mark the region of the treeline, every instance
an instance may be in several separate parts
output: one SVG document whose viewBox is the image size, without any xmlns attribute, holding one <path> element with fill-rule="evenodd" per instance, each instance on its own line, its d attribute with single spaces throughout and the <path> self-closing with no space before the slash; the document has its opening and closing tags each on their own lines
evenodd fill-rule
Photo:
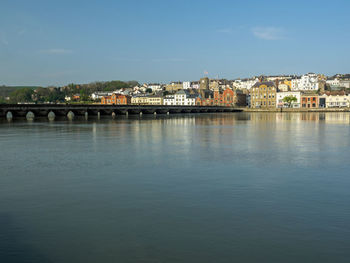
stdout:
<svg viewBox="0 0 350 263">
<path fill-rule="evenodd" d="M 72 83 L 66 86 L 62 87 L 56 87 L 52 86 L 44 88 L 45 87 L 16 87 L 0 86 L 0 103 L 16 103 L 21 102 L 30 103 L 28 102 L 37 103 L 52 102 L 56 103 L 65 101 L 65 97 L 71 97 L 75 95 L 80 95 L 80 101 L 91 101 L 90 95 L 95 92 L 103 92 L 113 91 L 119 89 L 124 89 L 131 88 L 140 84 L 136 81 L 130 81 L 126 82 L 115 80 L 116 81 L 99 82 L 95 82 L 87 84 L 76 84 Z M 5 99 L 9 96 L 9 100 Z"/>
</svg>

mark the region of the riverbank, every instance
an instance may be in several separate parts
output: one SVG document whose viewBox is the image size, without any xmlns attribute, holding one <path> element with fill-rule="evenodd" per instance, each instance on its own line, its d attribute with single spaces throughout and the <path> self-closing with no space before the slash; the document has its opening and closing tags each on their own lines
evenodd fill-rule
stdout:
<svg viewBox="0 0 350 263">
<path fill-rule="evenodd" d="M 307 108 L 277 108 L 261 109 L 247 108 L 243 108 L 241 109 L 245 112 L 350 112 L 350 108 L 313 108 L 315 109 Z"/>
</svg>

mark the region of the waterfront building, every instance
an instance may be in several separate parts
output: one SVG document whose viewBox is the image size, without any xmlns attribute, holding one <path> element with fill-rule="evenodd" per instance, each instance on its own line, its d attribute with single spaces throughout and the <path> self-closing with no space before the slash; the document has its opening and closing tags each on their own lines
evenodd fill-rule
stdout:
<svg viewBox="0 0 350 263">
<path fill-rule="evenodd" d="M 122 105 L 126 105 L 131 104 L 131 96 L 128 95 L 118 94 L 113 93 L 111 96 L 105 96 L 101 98 L 101 104 L 109 104 Z"/>
<path fill-rule="evenodd" d="M 214 105 L 214 101 L 213 98 L 206 98 L 201 96 L 203 95 L 200 95 L 196 98 L 195 103 L 198 106 L 212 106 Z"/>
<path fill-rule="evenodd" d="M 214 105 L 221 106 L 233 106 L 234 104 L 234 102 L 235 94 L 233 90 L 229 88 L 227 88 L 221 92 L 219 88 L 216 88 L 214 91 Z"/>
<path fill-rule="evenodd" d="M 302 94 L 301 97 L 301 108 L 318 108 L 319 106 L 319 96 L 316 94 Z"/>
<path fill-rule="evenodd" d="M 143 105 L 147 105 L 148 103 L 148 95 L 144 94 L 139 94 L 141 95 L 136 95 L 131 98 L 131 104 Z"/>
<path fill-rule="evenodd" d="M 277 89 L 275 83 L 270 81 L 266 81 L 262 82 L 258 82 L 253 85 L 250 91 L 250 107 L 253 108 L 275 108 L 276 106 L 276 95 Z"/>
<path fill-rule="evenodd" d="M 289 107 L 294 108 L 300 108 L 301 98 L 301 92 L 299 91 L 287 91 L 285 92 L 277 92 L 276 95 L 276 107 L 279 108 Z M 283 99 L 288 96 L 292 96 L 296 98 L 297 100 L 296 102 L 292 102 L 291 105 L 288 105 L 288 103 L 284 102 Z"/>
<path fill-rule="evenodd" d="M 169 95 L 165 96 L 163 101 L 164 105 L 181 105 L 186 106 L 195 105 L 197 95 L 195 94 L 189 94 L 191 93 L 187 90 L 180 90 L 173 95 Z"/>
<path fill-rule="evenodd" d="M 174 95 L 166 95 L 163 100 L 163 104 L 166 105 L 175 105 Z"/>
<path fill-rule="evenodd" d="M 163 97 L 160 95 L 155 95 L 141 94 L 139 95 L 133 96 L 131 99 L 131 104 L 144 105 L 163 105 Z"/>
<path fill-rule="evenodd" d="M 159 95 L 150 95 L 148 98 L 148 105 L 163 105 L 163 96 Z"/>
<path fill-rule="evenodd" d="M 350 107 L 350 94 L 347 94 L 343 91 L 329 91 L 327 92 L 326 92 L 320 96 L 319 97 L 319 101 L 320 107 L 333 108 Z"/>
</svg>

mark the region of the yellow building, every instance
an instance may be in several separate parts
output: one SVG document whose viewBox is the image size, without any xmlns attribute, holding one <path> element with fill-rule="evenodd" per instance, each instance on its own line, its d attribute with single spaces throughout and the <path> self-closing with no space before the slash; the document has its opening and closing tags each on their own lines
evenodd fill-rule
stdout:
<svg viewBox="0 0 350 263">
<path fill-rule="evenodd" d="M 163 98 L 162 96 L 152 95 L 154 96 L 149 96 L 148 99 L 148 105 L 163 105 Z"/>
<path fill-rule="evenodd" d="M 158 95 L 150 95 L 148 96 L 142 95 L 140 96 L 136 96 L 131 98 L 131 104 L 144 105 L 162 105 L 163 103 L 163 97 Z"/>
<path fill-rule="evenodd" d="M 277 89 L 274 82 L 270 81 L 266 82 L 258 82 L 252 86 L 252 87 L 250 91 L 250 107 L 253 108 L 275 108 L 276 106 L 276 95 Z"/>
<path fill-rule="evenodd" d="M 147 96 L 133 96 L 131 99 L 131 104 L 146 105 L 148 103 L 148 99 Z"/>
</svg>

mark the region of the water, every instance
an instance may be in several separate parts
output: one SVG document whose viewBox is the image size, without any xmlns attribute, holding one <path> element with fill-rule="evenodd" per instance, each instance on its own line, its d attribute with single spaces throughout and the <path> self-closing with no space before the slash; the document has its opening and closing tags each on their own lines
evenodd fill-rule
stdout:
<svg viewBox="0 0 350 263">
<path fill-rule="evenodd" d="M 20 121 L 9 123 L 5 121 L 0 123 L 0 262 L 85 262 L 307 262 L 349 262 L 350 254 L 350 163 L 350 113 L 226 113 L 219 114 L 125 117 L 100 119 L 50 122 L 45 120 L 32 122 Z"/>
</svg>

